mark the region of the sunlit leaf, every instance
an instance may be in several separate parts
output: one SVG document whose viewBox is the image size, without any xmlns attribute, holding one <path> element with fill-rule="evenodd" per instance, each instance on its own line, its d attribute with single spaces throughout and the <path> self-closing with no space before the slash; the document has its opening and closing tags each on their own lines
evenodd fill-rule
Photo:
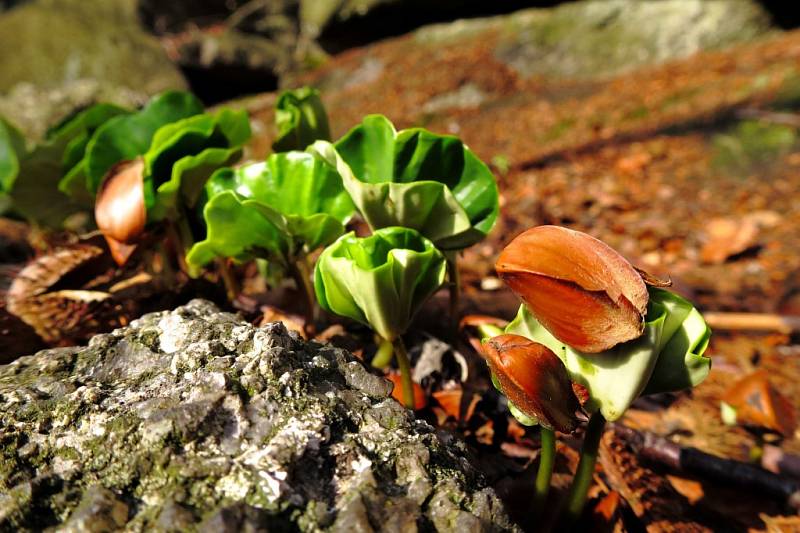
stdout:
<svg viewBox="0 0 800 533">
<path fill-rule="evenodd" d="M 93 135 L 86 148 L 85 170 L 87 179 L 86 189 L 94 195 L 105 175 L 117 162 L 133 159 L 145 153 L 149 148 L 154 134 L 162 126 L 203 112 L 203 107 L 200 101 L 190 93 L 175 91 L 168 91 L 155 97 L 141 110 L 131 114 L 114 117 L 101 126 Z"/>
<path fill-rule="evenodd" d="M 241 155 L 241 146 L 250 136 L 249 120 L 246 112 L 223 109 L 215 114 L 196 115 L 164 126 L 155 133 L 150 147 L 144 156 L 145 166 L 145 189 L 147 193 L 148 219 L 153 220 L 176 217 L 182 207 L 192 208 L 200 197 L 206 182 L 216 169 L 234 163 Z"/>
<path fill-rule="evenodd" d="M 335 169 L 317 157 L 305 152 L 288 152 L 272 155 L 264 162 L 247 165 L 234 169 L 221 169 L 206 183 L 206 193 L 210 199 L 204 209 L 204 218 L 208 229 L 206 239 L 195 244 L 186 259 L 198 268 L 216 257 L 232 257 L 239 260 L 261 257 L 287 265 L 301 254 L 307 254 L 320 247 L 331 243 L 344 233 L 344 225 L 353 214 L 354 208 Z M 223 230 L 234 218 L 242 221 L 244 231 L 231 233 Z M 257 225 L 258 230 L 251 234 L 246 229 L 248 223 Z"/>
<path fill-rule="evenodd" d="M 412 229 L 396 227 L 379 229 L 369 237 L 359 238 L 353 233 L 346 234 L 324 250 L 319 259 L 315 271 L 315 289 L 320 307 L 339 315 L 345 316 L 369 326 L 384 339 L 392 341 L 405 332 L 415 312 L 442 285 L 446 269 L 446 260 L 430 241 Z"/>
<path fill-rule="evenodd" d="M 417 230 L 443 250 L 459 250 L 480 241 L 492 229 L 498 214 L 498 191 L 493 175 L 487 166 L 455 136 L 435 134 L 421 128 L 413 128 L 397 132 L 389 120 L 379 115 L 371 115 L 332 146 L 322 141 L 315 143 L 312 148 L 338 168 L 347 189 L 361 213 L 373 229 L 392 226 L 403 226 Z"/>
<path fill-rule="evenodd" d="M 275 109 L 275 120 L 279 135 L 272 145 L 274 152 L 284 152 L 294 150 L 303 150 L 315 141 L 320 140 L 330 141 L 331 137 L 327 115 L 317 90 L 309 87 L 305 87 L 297 89 L 285 91 L 277 98 Z"/>
<path fill-rule="evenodd" d="M 710 332 L 699 314 L 686 313 L 684 304 L 676 305 L 681 298 L 662 289 L 650 288 L 650 298 L 644 331 L 640 338 L 621 344 L 600 354 L 585 354 L 563 344 L 538 322 L 525 306 L 521 306 L 517 316 L 505 331 L 524 336 L 549 348 L 564 362 L 571 380 L 587 388 L 590 397 L 584 407 L 588 411 L 600 410 L 605 418 L 612 421 L 618 419 L 636 398 L 646 392 L 672 390 L 695 385 L 704 379 L 710 367 L 710 360 L 702 357 Z M 650 387 L 651 378 L 655 380 Z"/>
</svg>

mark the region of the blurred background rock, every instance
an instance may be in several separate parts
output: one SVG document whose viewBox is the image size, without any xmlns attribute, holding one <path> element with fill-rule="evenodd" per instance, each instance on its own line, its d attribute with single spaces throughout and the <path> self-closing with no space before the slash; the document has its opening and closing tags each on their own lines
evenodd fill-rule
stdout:
<svg viewBox="0 0 800 533">
<path fill-rule="evenodd" d="M 100 100 L 135 106 L 163 89 L 189 87 L 208 104 L 292 85 L 297 75 L 324 64 L 332 54 L 417 30 L 418 42 L 433 46 L 442 41 L 475 40 L 490 32 L 503 34 L 494 55 L 523 76 L 542 75 L 587 77 L 617 74 L 638 66 L 685 56 L 702 49 L 717 48 L 797 25 L 796 15 L 783 2 L 746 0 L 605 0 L 570 3 L 552 1 L 414 0 L 204 0 L 186 1 L 120 0 L 2 0 L 0 8 L 0 112 L 35 139 L 44 133 L 45 127 L 74 110 Z M 466 99 L 481 97 L 467 88 Z"/>
</svg>

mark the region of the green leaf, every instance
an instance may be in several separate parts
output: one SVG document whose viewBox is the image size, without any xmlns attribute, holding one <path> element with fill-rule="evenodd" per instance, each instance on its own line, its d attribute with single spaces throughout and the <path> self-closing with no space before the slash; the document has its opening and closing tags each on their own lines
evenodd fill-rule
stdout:
<svg viewBox="0 0 800 533">
<path fill-rule="evenodd" d="M 92 106 L 79 112 L 52 129 L 47 134 L 47 138 L 52 141 L 58 139 L 69 139 L 62 157 L 62 167 L 65 174 L 58 184 L 59 190 L 81 203 L 90 207 L 93 202 L 93 196 L 86 188 L 86 165 L 84 157 L 87 146 L 94 132 L 107 121 L 116 116 L 130 114 L 128 110 L 112 104 L 103 103 Z"/>
<path fill-rule="evenodd" d="M 651 301 L 659 302 L 668 310 L 660 345 L 658 361 L 643 395 L 675 391 L 696 386 L 706 378 L 711 368 L 711 359 L 703 356 L 710 339 L 711 331 L 700 313 L 690 302 L 671 292 L 655 288 L 649 288 Z"/>
<path fill-rule="evenodd" d="M 118 162 L 132 159 L 147 152 L 156 131 L 164 125 L 185 118 L 202 113 L 203 109 L 201 102 L 192 94 L 178 91 L 168 91 L 155 97 L 141 110 L 135 113 L 114 117 L 101 126 L 92 137 L 86 148 L 85 170 L 87 179 L 86 189 L 95 194 L 103 178 L 109 169 Z"/>
<path fill-rule="evenodd" d="M 510 412 L 521 425 L 528 426 L 535 426 L 539 424 L 539 422 L 537 418 L 527 415 L 520 410 L 514 403 L 507 399 L 508 406 Z M 495 373 L 490 370 L 490 375 L 492 383 L 497 391 L 503 392 L 502 386 L 496 376 Z"/>
<path fill-rule="evenodd" d="M 194 248 L 186 259 L 196 267 L 200 267 L 215 257 L 262 258 L 285 265 L 295 261 L 300 254 L 307 254 L 320 247 L 329 244 L 344 233 L 344 226 L 355 210 L 336 170 L 311 154 L 303 152 L 287 152 L 272 155 L 264 162 L 247 165 L 234 169 L 227 168 L 218 170 L 207 183 L 205 189 L 210 200 L 204 209 L 204 217 L 208 230 L 206 239 L 194 245 L 201 251 L 194 254 Z M 216 228 L 228 224 L 229 215 L 249 220 L 257 217 L 260 227 L 270 224 L 275 230 L 268 233 L 263 227 L 256 236 L 249 234 L 230 236 Z M 226 199 L 229 208 L 247 212 L 226 215 L 209 208 L 208 205 L 217 205 L 217 196 L 230 193 L 236 193 L 237 204 Z"/>
<path fill-rule="evenodd" d="M 53 228 L 61 228 L 65 218 L 84 209 L 57 190 L 62 176 L 62 157 L 67 143 L 66 139 L 45 140 L 20 160 L 20 176 L 14 183 L 10 193 L 14 210 L 30 222 Z"/>
<path fill-rule="evenodd" d="M 11 189 L 16 179 L 20 169 L 19 159 L 26 154 L 25 140 L 21 133 L 13 126 L 0 117 L 0 193 L 8 193 Z"/>
<path fill-rule="evenodd" d="M 571 380 L 585 386 L 589 392 L 589 399 L 584 407 L 589 412 L 599 409 L 605 418 L 611 421 L 618 419 L 636 398 L 643 394 L 694 386 L 706 376 L 711 361 L 700 356 L 707 345 L 709 332 L 699 313 L 685 300 L 667 291 L 651 288 L 644 334 L 637 339 L 618 345 L 608 351 L 596 354 L 584 354 L 558 341 L 537 321 L 523 304 L 516 317 L 506 328 L 506 332 L 519 334 L 547 346 L 564 362 Z M 695 360 L 704 359 L 708 364 Z"/>
<path fill-rule="evenodd" d="M 271 222 L 265 218 L 256 210 L 246 208 L 242 204 L 243 198 L 232 190 L 226 190 L 218 193 L 206 203 L 203 212 L 207 227 L 206 238 L 194 244 L 186 256 L 186 261 L 191 267 L 198 269 L 218 257 L 228 257 L 238 261 L 244 261 L 259 257 L 280 257 L 285 255 L 289 244 L 283 233 Z"/>
<path fill-rule="evenodd" d="M 278 130 L 278 136 L 272 145 L 274 152 L 284 152 L 294 150 L 303 150 L 317 140 L 331 141 L 331 136 L 326 112 L 317 90 L 309 87 L 305 87 L 294 90 L 285 91 L 277 98 L 275 110 L 275 119 Z"/>
<path fill-rule="evenodd" d="M 154 134 L 150 149 L 144 154 L 146 201 L 149 220 L 158 220 L 176 217 L 183 207 L 193 208 L 199 199 L 206 182 L 216 169 L 234 163 L 241 155 L 241 146 L 250 136 L 249 119 L 246 112 L 223 109 L 213 115 L 207 114 L 193 116 L 164 126 Z"/>
<path fill-rule="evenodd" d="M 389 120 L 380 115 L 371 115 L 332 146 L 328 143 L 316 142 L 312 148 L 338 168 L 346 188 L 365 219 L 373 229 L 391 226 L 403 226 L 417 230 L 443 250 L 456 250 L 468 247 L 484 238 L 494 225 L 498 215 L 498 192 L 494 177 L 488 167 L 455 136 L 435 134 L 421 128 L 413 128 L 397 132 Z"/>
<path fill-rule="evenodd" d="M 435 247 L 433 243 L 414 230 L 400 227 L 377 229 L 374 234 L 365 238 L 357 238 L 353 232 L 345 235 L 323 251 L 317 263 L 315 271 L 315 290 L 320 306 L 327 310 L 368 325 L 385 340 L 392 341 L 405 332 L 413 316 L 421 306 L 443 283 L 446 269 L 446 258 Z"/>
</svg>

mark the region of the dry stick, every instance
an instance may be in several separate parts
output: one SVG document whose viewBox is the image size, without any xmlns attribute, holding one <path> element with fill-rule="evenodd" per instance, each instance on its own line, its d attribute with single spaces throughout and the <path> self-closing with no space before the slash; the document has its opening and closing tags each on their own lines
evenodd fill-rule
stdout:
<svg viewBox="0 0 800 533">
<path fill-rule="evenodd" d="M 791 333 L 794 331 L 800 331 L 800 316 L 790 316 L 773 314 L 749 313 L 706 312 L 703 315 L 707 323 L 712 329 L 731 330 L 768 331 L 776 331 L 782 333 Z"/>
<path fill-rule="evenodd" d="M 796 481 L 775 474 L 749 464 L 708 454 L 692 447 L 683 447 L 667 439 L 648 432 L 641 432 L 619 424 L 614 424 L 613 429 L 641 456 L 651 461 L 663 464 L 677 471 L 711 479 L 721 484 L 736 485 L 754 492 L 760 492 L 781 500 L 796 509 L 800 508 L 800 484 Z"/>
</svg>

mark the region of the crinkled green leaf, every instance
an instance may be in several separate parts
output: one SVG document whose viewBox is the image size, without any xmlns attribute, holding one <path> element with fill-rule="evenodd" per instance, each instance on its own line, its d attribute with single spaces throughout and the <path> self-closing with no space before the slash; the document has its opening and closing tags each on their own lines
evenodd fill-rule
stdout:
<svg viewBox="0 0 800 533">
<path fill-rule="evenodd" d="M 284 152 L 294 150 L 303 150 L 317 140 L 324 140 L 329 141 L 331 137 L 327 115 L 317 90 L 309 87 L 304 87 L 299 89 L 284 91 L 277 99 L 275 109 L 275 119 L 278 130 L 278 136 L 272 145 L 274 152 Z"/>
<path fill-rule="evenodd" d="M 132 159 L 145 153 L 150 146 L 152 138 L 158 129 L 165 125 L 203 112 L 203 107 L 200 101 L 190 93 L 178 91 L 168 91 L 155 97 L 141 110 L 131 114 L 114 117 L 101 126 L 93 135 L 86 148 L 86 162 L 87 190 L 94 194 L 108 170 L 118 162 Z"/>
<path fill-rule="evenodd" d="M 690 302 L 671 292 L 650 287 L 650 297 L 664 306 L 668 312 L 659 349 L 659 358 L 643 395 L 675 391 L 696 386 L 706 378 L 711 368 L 711 359 L 703 356 L 710 339 L 711 331 L 700 313 Z"/>
<path fill-rule="evenodd" d="M 113 117 L 129 114 L 130 111 L 112 104 L 102 103 L 92 106 L 79 112 L 48 132 L 47 138 L 51 140 L 57 139 L 70 138 L 66 146 L 62 159 L 62 166 L 64 174 L 58 185 L 59 190 L 76 200 L 80 203 L 89 206 L 93 203 L 93 195 L 86 189 L 86 165 L 85 152 L 91 138 L 95 131 Z"/>
<path fill-rule="evenodd" d="M 26 152 L 25 145 L 25 140 L 21 133 L 13 126 L 0 117 L 0 193 L 8 193 L 11 189 L 19 172 L 20 166 L 19 159 L 24 156 Z"/>
<path fill-rule="evenodd" d="M 249 120 L 246 112 L 223 109 L 213 115 L 209 114 L 197 115 L 165 125 L 155 133 L 150 147 L 144 156 L 146 201 L 149 220 L 160 220 L 177 216 L 180 207 L 193 207 L 198 201 L 206 182 L 216 169 L 234 163 L 241 155 L 241 146 L 250 136 Z"/>
<path fill-rule="evenodd" d="M 246 165 L 235 169 L 225 168 L 215 173 L 206 185 L 206 195 L 211 198 L 209 205 L 221 194 L 234 192 L 239 202 L 235 205 L 228 200 L 228 206 L 248 213 L 234 215 L 248 219 L 256 217 L 261 225 L 270 224 L 276 229 L 273 233 L 260 232 L 258 236 L 247 235 L 234 238 L 216 229 L 219 224 L 228 224 L 226 219 L 220 220 L 224 215 L 205 207 L 204 217 L 208 230 L 206 239 L 196 244 L 203 253 L 190 253 L 187 260 L 198 268 L 214 257 L 209 251 L 221 257 L 259 257 L 285 265 L 296 260 L 299 254 L 306 254 L 333 241 L 344 233 L 344 225 L 353 214 L 354 208 L 335 169 L 309 153 L 301 152 L 287 152 L 271 155 L 265 162 Z M 261 241 L 269 237 L 271 242 Z"/>
<path fill-rule="evenodd" d="M 203 212 L 207 227 L 206 238 L 194 244 L 186 256 L 187 263 L 194 268 L 198 268 L 219 257 L 229 257 L 241 262 L 258 257 L 285 256 L 289 244 L 284 234 L 271 222 L 255 210 L 247 208 L 242 205 L 243 198 L 232 190 L 227 190 L 218 193 L 206 203 Z"/>
<path fill-rule="evenodd" d="M 618 419 L 636 398 L 645 393 L 672 390 L 695 385 L 704 379 L 710 364 L 696 362 L 707 344 L 709 332 L 706 327 L 700 328 L 698 321 L 703 319 L 687 301 L 667 291 L 651 288 L 644 333 L 640 338 L 616 346 L 610 350 L 597 354 L 584 354 L 565 345 L 553 337 L 522 304 L 516 318 L 506 327 L 506 332 L 519 334 L 547 346 L 564 362 L 571 380 L 585 386 L 589 392 L 589 399 L 584 407 L 589 412 L 599 409 L 605 418 L 612 421 Z M 654 373 L 658 367 L 659 377 Z M 695 350 L 693 354 L 685 350 Z M 651 378 L 656 380 L 650 385 Z"/>
<path fill-rule="evenodd" d="M 332 146 L 320 141 L 312 147 L 340 170 L 346 188 L 364 217 L 373 229 L 391 226 L 402 226 L 416 229 L 443 250 L 458 250 L 478 242 L 491 230 L 498 216 L 498 192 L 494 177 L 488 167 L 455 136 L 437 135 L 421 128 L 413 128 L 397 132 L 389 120 L 380 115 L 371 115 Z"/>
<path fill-rule="evenodd" d="M 353 232 L 345 235 L 323 251 L 317 263 L 315 271 L 315 290 L 320 307 L 370 326 L 382 338 L 392 341 L 405 332 L 415 312 L 442 285 L 446 269 L 446 258 L 435 247 L 433 243 L 414 230 L 400 227 L 390 227 L 377 230 L 369 237 L 357 238 Z"/>
</svg>

